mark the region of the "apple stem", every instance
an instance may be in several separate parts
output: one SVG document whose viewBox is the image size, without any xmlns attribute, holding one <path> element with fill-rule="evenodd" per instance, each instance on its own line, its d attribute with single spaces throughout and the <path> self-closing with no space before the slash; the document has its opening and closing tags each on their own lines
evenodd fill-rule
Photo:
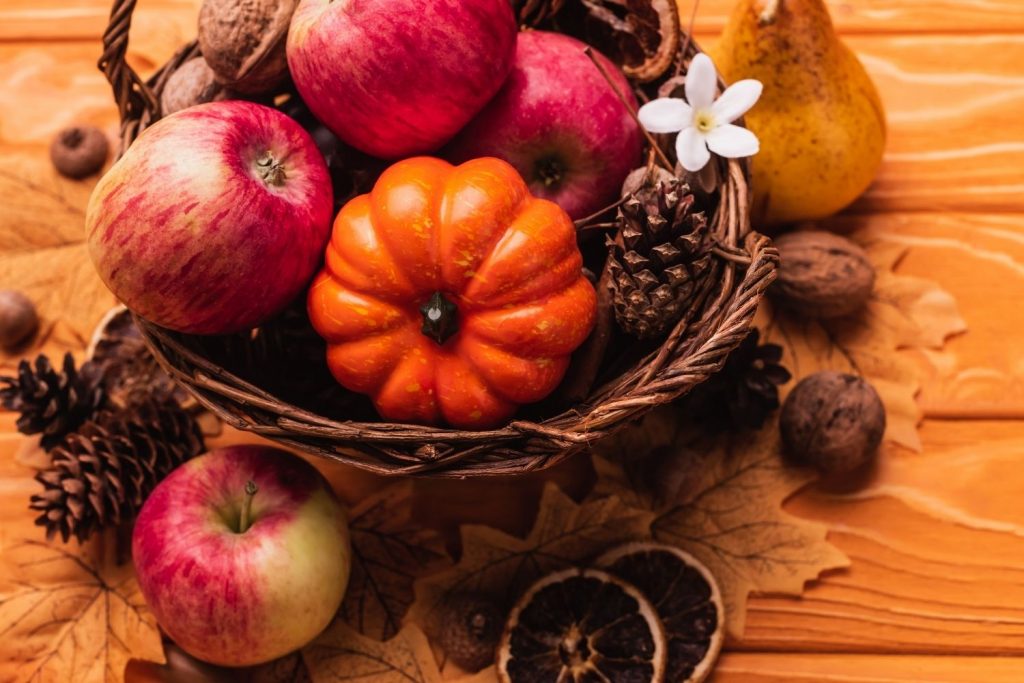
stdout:
<svg viewBox="0 0 1024 683">
<path fill-rule="evenodd" d="M 776 15 L 781 5 L 781 0 L 768 0 L 764 9 L 759 17 L 759 24 L 763 26 L 773 24 L 776 18 Z"/>
<path fill-rule="evenodd" d="M 240 516 L 238 533 L 245 533 L 251 523 L 251 510 L 253 497 L 258 491 L 258 487 L 254 481 L 248 480 L 245 486 L 245 498 L 242 504 Z"/>
<path fill-rule="evenodd" d="M 590 46 L 587 46 L 584 50 L 584 54 L 590 59 L 606 81 L 620 101 L 637 124 L 639 128 L 658 155 L 667 170 L 672 171 L 674 168 L 650 132 L 640 122 L 636 112 L 612 79 L 609 73 L 597 58 Z"/>
<path fill-rule="evenodd" d="M 256 162 L 256 171 L 262 181 L 268 185 L 277 187 L 282 185 L 286 177 L 285 171 L 283 165 L 268 151 L 263 157 Z"/>
</svg>

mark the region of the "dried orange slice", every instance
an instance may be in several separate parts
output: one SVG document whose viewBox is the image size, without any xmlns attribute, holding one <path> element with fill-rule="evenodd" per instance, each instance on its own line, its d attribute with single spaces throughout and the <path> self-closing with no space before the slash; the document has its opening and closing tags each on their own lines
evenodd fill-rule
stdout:
<svg viewBox="0 0 1024 683">
<path fill-rule="evenodd" d="M 621 578 L 640 589 L 655 608 L 663 625 L 668 643 L 665 680 L 674 683 L 698 683 L 706 678 L 719 654 L 723 638 L 724 614 L 720 591 L 714 578 L 704 565 L 688 553 L 672 546 L 639 542 L 617 547 L 600 557 L 595 564 L 611 574 Z"/>
<path fill-rule="evenodd" d="M 599 682 L 664 683 L 667 646 L 662 626 L 653 606 L 636 587 L 604 571 L 593 569 L 568 569 L 551 574 L 531 586 L 510 613 L 498 651 L 497 666 L 499 680 L 505 683 L 582 683 Z"/>
</svg>

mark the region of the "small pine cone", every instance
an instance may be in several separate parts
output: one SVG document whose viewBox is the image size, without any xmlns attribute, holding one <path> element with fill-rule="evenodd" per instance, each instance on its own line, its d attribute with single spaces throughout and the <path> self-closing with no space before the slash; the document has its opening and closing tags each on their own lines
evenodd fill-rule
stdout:
<svg viewBox="0 0 1024 683">
<path fill-rule="evenodd" d="M 77 371 L 73 358 L 69 352 L 64 358 L 62 370 L 58 372 L 44 354 L 36 358 L 34 366 L 26 360 L 19 362 L 17 377 L 1 376 L 0 401 L 4 408 L 21 413 L 16 423 L 17 429 L 24 434 L 42 434 L 42 446 L 48 450 L 95 415 L 105 403 L 106 395 L 95 373 L 84 367 L 82 372 Z"/>
<path fill-rule="evenodd" d="M 619 208 L 618 217 L 620 228 L 614 239 L 609 241 L 612 300 L 617 322 L 624 331 L 640 339 L 650 339 L 666 334 L 683 316 L 697 291 L 697 286 L 710 269 L 711 241 L 705 213 L 695 210 L 695 198 L 683 181 L 664 172 L 655 180 L 649 180 L 630 193 L 627 179 L 628 197 Z"/>
<path fill-rule="evenodd" d="M 83 543 L 97 530 L 126 522 L 136 514 L 153 488 L 176 467 L 204 450 L 203 438 L 196 421 L 173 402 L 147 402 L 130 411 L 105 412 L 66 437 L 62 443 L 53 449 L 51 466 L 34 477 L 43 485 L 43 492 L 32 496 L 29 508 L 41 512 L 35 523 L 46 528 L 48 540 L 59 533 L 65 543 L 72 535 Z"/>
<path fill-rule="evenodd" d="M 704 430 L 713 433 L 748 431 L 761 428 L 767 419 L 779 406 L 779 387 L 791 380 L 791 374 L 781 363 L 783 350 L 778 344 L 760 344 L 760 331 L 754 328 L 729 356 L 721 370 L 693 390 L 686 398 L 687 412 Z"/>
</svg>

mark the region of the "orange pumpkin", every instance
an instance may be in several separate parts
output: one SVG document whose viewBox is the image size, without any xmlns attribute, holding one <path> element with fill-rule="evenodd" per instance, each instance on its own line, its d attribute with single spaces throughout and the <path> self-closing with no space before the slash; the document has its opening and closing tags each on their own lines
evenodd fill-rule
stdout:
<svg viewBox="0 0 1024 683">
<path fill-rule="evenodd" d="M 584 275 L 573 222 L 556 203 L 533 197 L 513 166 L 493 158 L 476 159 L 455 167 L 441 160 L 421 157 L 398 162 L 384 172 L 370 193 L 349 200 L 336 218 L 324 268 L 309 291 L 308 308 L 314 328 L 328 341 L 328 363 L 334 377 L 348 389 L 370 395 L 384 419 L 434 424 L 444 422 L 460 428 L 488 428 L 508 419 L 520 404 L 535 402 L 549 394 L 563 378 L 571 354 L 591 332 L 596 312 L 596 293 Z"/>
</svg>

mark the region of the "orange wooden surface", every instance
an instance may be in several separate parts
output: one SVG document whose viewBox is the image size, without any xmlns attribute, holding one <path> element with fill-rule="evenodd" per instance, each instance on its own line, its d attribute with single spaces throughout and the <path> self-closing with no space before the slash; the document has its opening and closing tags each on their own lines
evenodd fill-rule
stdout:
<svg viewBox="0 0 1024 683">
<path fill-rule="evenodd" d="M 889 449 L 874 481 L 856 497 L 838 497 L 811 487 L 786 504 L 793 514 L 830 523 L 830 539 L 852 559 L 852 566 L 812 583 L 801 600 L 763 596 L 752 599 L 745 637 L 731 645 L 714 677 L 715 683 L 795 681 L 1024 681 L 1024 312 L 1024 3 L 1020 0 L 828 0 L 835 21 L 877 82 L 889 115 L 890 137 L 884 165 L 876 183 L 850 212 L 829 222 L 842 230 L 868 225 L 911 247 L 899 272 L 932 278 L 956 296 L 969 330 L 930 358 L 933 368 L 920 397 L 926 413 L 921 454 Z M 60 269 L 80 256 L 82 213 L 91 185 L 58 179 L 45 154 L 52 133 L 73 120 L 115 126 L 116 117 L 107 85 L 95 67 L 108 8 L 106 0 L 0 0 L 0 142 L 1 250 L 25 257 L 44 248 L 53 267 L 33 275 L 51 284 L 55 299 L 97 284 L 88 273 Z M 519 529 L 539 485 L 535 482 L 437 483 L 438 515 L 446 523 L 461 515 Z M 198 0 L 140 0 L 130 47 L 131 62 L 142 69 L 155 67 L 193 33 Z M 710 44 L 725 20 L 731 0 L 702 0 L 696 30 L 699 40 Z M 91 329 L 91 310 L 65 310 L 55 335 L 69 343 Z M 350 497 L 378 485 L 377 479 L 334 468 L 328 474 Z M 0 455 L 9 462 L 18 443 L 9 419 L 0 420 Z M 0 288 L 20 286 L 24 271 L 0 268 Z M 568 482 L 576 471 L 570 468 L 560 474 Z"/>
</svg>

